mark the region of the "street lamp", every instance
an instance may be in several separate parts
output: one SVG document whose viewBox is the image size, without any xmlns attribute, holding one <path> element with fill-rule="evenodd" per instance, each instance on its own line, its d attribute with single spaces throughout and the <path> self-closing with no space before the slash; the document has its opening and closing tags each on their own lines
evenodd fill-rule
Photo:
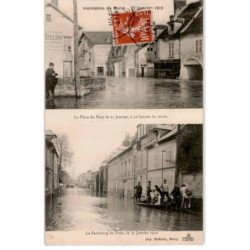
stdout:
<svg viewBox="0 0 250 250">
<path fill-rule="evenodd" d="M 162 152 L 162 188 L 163 186 L 163 166 L 164 168 L 163 163 L 163 153 L 167 152 L 163 149 L 161 152 Z"/>
</svg>

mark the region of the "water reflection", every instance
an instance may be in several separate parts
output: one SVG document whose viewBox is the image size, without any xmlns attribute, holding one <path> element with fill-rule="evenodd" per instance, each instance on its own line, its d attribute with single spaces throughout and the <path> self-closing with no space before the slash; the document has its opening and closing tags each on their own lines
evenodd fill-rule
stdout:
<svg viewBox="0 0 250 250">
<path fill-rule="evenodd" d="M 135 204 L 133 199 L 129 198 L 117 198 L 112 196 L 106 197 L 97 197 L 85 190 L 76 188 L 72 189 L 67 189 L 63 195 L 51 201 L 46 202 L 46 230 L 57 230 L 61 231 L 68 230 L 145 230 L 202 230 L 202 217 L 184 213 L 167 211 L 142 207 Z"/>
<path fill-rule="evenodd" d="M 86 108 L 97 108 L 101 109 L 112 108 L 186 108 L 202 108 L 202 83 L 195 81 L 182 81 L 148 78 L 125 78 L 112 77 L 107 78 L 106 89 L 104 90 L 94 92 L 84 98 L 77 99 L 75 98 L 58 98 L 46 100 L 46 108 L 50 109 L 61 108 L 69 109 Z"/>
</svg>

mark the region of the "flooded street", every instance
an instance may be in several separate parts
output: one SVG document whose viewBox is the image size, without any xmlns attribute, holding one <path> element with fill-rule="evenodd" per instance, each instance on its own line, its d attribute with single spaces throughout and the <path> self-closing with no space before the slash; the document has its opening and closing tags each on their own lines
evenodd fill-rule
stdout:
<svg viewBox="0 0 250 250">
<path fill-rule="evenodd" d="M 46 109 L 73 109 L 77 108 L 82 109 L 89 109 L 93 108 L 100 109 L 108 109 L 112 108 L 119 109 L 130 108 L 137 109 L 156 108 L 160 109 L 167 108 L 202 108 L 202 82 L 195 81 L 173 80 L 149 78 L 132 77 L 128 78 L 120 77 L 107 77 L 106 88 L 107 89 L 94 92 L 80 99 L 70 98 L 57 98 L 46 101 Z"/>
<path fill-rule="evenodd" d="M 142 231 L 149 230 L 153 231 L 160 230 L 168 231 L 183 230 L 202 230 L 202 217 L 181 212 L 172 212 L 144 207 L 139 206 L 135 204 L 133 198 L 101 197 L 96 197 L 91 195 L 90 192 L 83 189 L 74 188 L 70 189 L 66 189 L 62 195 L 46 203 L 46 231 L 76 231 L 93 230 L 97 231 L 116 230 L 138 230 Z"/>
</svg>

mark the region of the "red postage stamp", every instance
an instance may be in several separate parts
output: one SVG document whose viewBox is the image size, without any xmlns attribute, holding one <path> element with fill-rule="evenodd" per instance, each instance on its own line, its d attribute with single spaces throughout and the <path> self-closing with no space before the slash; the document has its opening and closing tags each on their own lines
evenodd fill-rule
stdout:
<svg viewBox="0 0 250 250">
<path fill-rule="evenodd" d="M 112 14 L 113 33 L 114 37 L 114 44 L 117 45 L 132 44 L 149 43 L 153 41 L 154 37 L 153 35 L 151 22 L 152 20 L 151 15 L 151 11 L 149 10 L 145 10 L 147 11 L 139 11 L 120 13 L 116 13 Z"/>
</svg>

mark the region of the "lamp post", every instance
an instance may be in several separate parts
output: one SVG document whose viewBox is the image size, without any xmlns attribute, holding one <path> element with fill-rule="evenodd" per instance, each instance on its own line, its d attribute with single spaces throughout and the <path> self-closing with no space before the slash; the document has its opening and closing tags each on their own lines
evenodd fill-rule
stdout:
<svg viewBox="0 0 250 250">
<path fill-rule="evenodd" d="M 162 152 L 162 188 L 163 186 L 163 170 L 164 166 L 163 161 L 163 155 L 166 151 L 164 149 L 160 152 Z"/>
</svg>

